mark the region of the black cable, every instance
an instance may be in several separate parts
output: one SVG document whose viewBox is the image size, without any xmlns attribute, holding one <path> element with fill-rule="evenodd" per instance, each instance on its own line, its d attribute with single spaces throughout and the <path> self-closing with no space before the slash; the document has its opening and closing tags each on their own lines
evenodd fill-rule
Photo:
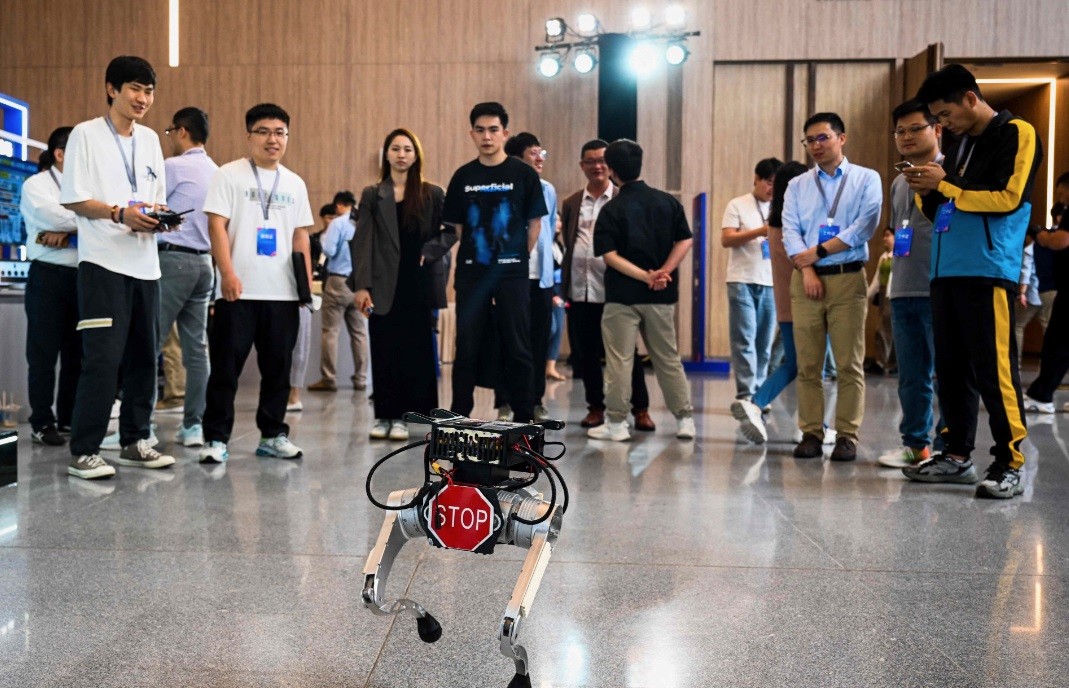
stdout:
<svg viewBox="0 0 1069 688">
<path fill-rule="evenodd" d="M 558 469 L 551 463 L 545 461 L 545 457 L 532 450 L 521 447 L 521 453 L 528 453 L 537 459 L 542 460 L 540 464 L 544 469 L 552 472 L 560 483 L 564 496 L 564 500 L 562 504 L 562 513 L 566 512 L 568 506 L 570 501 L 570 495 L 566 483 Z"/>
<path fill-rule="evenodd" d="M 366 493 L 370 502 L 380 509 L 398 511 L 417 505 L 422 498 L 424 492 L 430 484 L 429 468 L 426 451 L 424 461 L 425 483 L 416 496 L 410 503 L 398 506 L 391 506 L 378 502 L 372 494 L 371 488 L 372 478 L 377 469 L 389 459 L 410 449 L 429 444 L 431 440 L 427 439 L 407 445 L 389 453 L 373 465 L 368 474 L 366 481 Z"/>
<path fill-rule="evenodd" d="M 511 514 L 511 518 L 523 524 L 530 525 L 536 525 L 541 523 L 548 519 L 552 513 L 556 503 L 556 485 L 551 475 L 547 475 L 551 489 L 551 499 L 548 507 L 545 513 L 539 518 L 532 520 L 525 519 L 515 514 Z M 521 447 L 516 453 L 527 460 L 529 464 L 534 464 L 535 468 L 536 478 L 540 475 L 542 467 L 548 465 L 537 460 L 537 455 L 533 453 L 529 454 Z"/>
<path fill-rule="evenodd" d="M 559 445 L 561 448 L 561 452 L 557 455 L 552 457 L 545 454 L 542 455 L 544 458 L 550 461 L 556 461 L 560 459 L 565 455 L 566 451 L 566 445 L 562 442 L 555 441 L 553 442 L 544 442 L 543 450 L 544 452 L 545 447 L 551 446 L 555 446 Z"/>
</svg>

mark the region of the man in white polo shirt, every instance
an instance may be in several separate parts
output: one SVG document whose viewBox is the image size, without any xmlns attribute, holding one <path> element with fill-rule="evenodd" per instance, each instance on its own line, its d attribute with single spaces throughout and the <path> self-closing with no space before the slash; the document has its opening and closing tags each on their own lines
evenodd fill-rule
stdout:
<svg viewBox="0 0 1069 688">
<path fill-rule="evenodd" d="M 305 181 L 279 163 L 287 149 L 290 117 L 279 105 L 264 103 L 252 107 L 245 116 L 250 156 L 222 165 L 212 180 L 204 206 L 218 275 L 214 318 L 209 342 L 211 361 L 203 426 L 205 445 L 200 454 L 201 462 L 222 462 L 228 458 L 227 444 L 234 424 L 234 400 L 241 371 L 250 352 L 255 344 L 261 380 L 256 422 L 262 436 L 255 454 L 288 459 L 302 458 L 302 450 L 288 440 L 289 428 L 284 419 L 290 389 L 289 374 L 299 326 L 298 294 L 292 254 L 302 252 L 309 289 L 311 272 L 309 229 L 314 222 Z"/>
<path fill-rule="evenodd" d="M 157 133 L 139 124 L 153 103 L 157 75 L 149 63 L 140 57 L 122 56 L 113 59 L 104 74 L 109 113 L 74 126 L 67 144 L 60 202 L 77 215 L 79 263 L 78 268 L 79 320 L 83 349 L 83 367 L 77 390 L 72 421 L 69 474 L 85 479 L 112 477 L 116 471 L 99 456 L 121 367 L 123 400 L 119 419 L 121 452 L 117 461 L 120 465 L 161 468 L 174 464 L 174 458 L 155 451 L 149 444 L 150 420 L 156 382 L 156 328 L 160 272 L 155 233 L 160 222 L 145 214 L 162 208 L 166 200 L 164 161 Z"/>
</svg>

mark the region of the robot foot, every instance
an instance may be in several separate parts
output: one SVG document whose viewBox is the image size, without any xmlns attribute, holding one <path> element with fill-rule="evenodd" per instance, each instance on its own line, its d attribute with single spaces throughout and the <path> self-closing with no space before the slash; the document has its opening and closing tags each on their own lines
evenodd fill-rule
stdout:
<svg viewBox="0 0 1069 688">
<path fill-rule="evenodd" d="M 508 685 L 507 688 L 532 688 L 531 680 L 529 675 L 515 674 L 513 678 Z"/>
<path fill-rule="evenodd" d="M 424 642 L 429 644 L 438 641 L 442 635 L 442 625 L 429 613 L 417 619 L 417 626 L 420 639 Z"/>
</svg>

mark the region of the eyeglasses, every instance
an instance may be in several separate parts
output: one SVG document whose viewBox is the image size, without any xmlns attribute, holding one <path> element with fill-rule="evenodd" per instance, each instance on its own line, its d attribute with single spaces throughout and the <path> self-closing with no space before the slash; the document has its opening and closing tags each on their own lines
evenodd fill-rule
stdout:
<svg viewBox="0 0 1069 688">
<path fill-rule="evenodd" d="M 258 137 L 269 138 L 274 137 L 280 139 L 286 139 L 290 133 L 284 129 L 271 130 L 262 128 L 249 131 L 250 134 Z"/>
<path fill-rule="evenodd" d="M 535 160 L 544 161 L 548 158 L 548 152 L 545 148 L 541 148 L 532 152 Z"/>
<path fill-rule="evenodd" d="M 588 158 L 580 160 L 580 164 L 589 167 L 600 165 L 605 165 L 606 163 L 604 156 L 599 158 Z"/>
<path fill-rule="evenodd" d="M 805 137 L 800 141 L 803 145 L 812 146 L 819 143 L 823 146 L 838 135 L 821 134 L 813 137 Z"/>
<path fill-rule="evenodd" d="M 907 128 L 897 128 L 892 132 L 895 138 L 903 138 L 907 136 L 914 137 L 920 134 L 925 129 L 932 126 L 932 124 L 926 124 L 924 125 L 917 125 Z"/>
<path fill-rule="evenodd" d="M 177 130 L 183 128 L 173 124 L 165 128 L 163 133 L 168 136 L 173 132 Z"/>
</svg>

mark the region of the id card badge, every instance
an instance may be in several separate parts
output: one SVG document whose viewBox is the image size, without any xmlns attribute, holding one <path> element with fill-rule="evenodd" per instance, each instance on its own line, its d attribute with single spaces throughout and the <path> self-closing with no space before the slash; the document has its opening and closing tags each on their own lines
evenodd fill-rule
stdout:
<svg viewBox="0 0 1069 688">
<path fill-rule="evenodd" d="M 761 248 L 762 258 L 765 260 L 770 260 L 770 248 L 769 241 L 766 239 L 761 242 Z"/>
<path fill-rule="evenodd" d="M 830 217 L 828 224 L 821 225 L 819 229 L 818 243 L 822 244 L 829 240 L 837 237 L 840 232 L 840 227 L 832 223 Z"/>
<path fill-rule="evenodd" d="M 272 257 L 277 255 L 277 236 L 275 228 L 263 227 L 257 229 L 257 256 L 267 256 Z"/>
<path fill-rule="evenodd" d="M 954 201 L 950 200 L 940 206 L 937 213 L 932 231 L 938 233 L 948 232 L 955 209 Z"/>
<path fill-rule="evenodd" d="M 894 243 L 892 255 L 895 257 L 908 257 L 910 254 L 914 229 L 907 224 L 905 224 L 896 231 L 894 237 Z"/>
</svg>

